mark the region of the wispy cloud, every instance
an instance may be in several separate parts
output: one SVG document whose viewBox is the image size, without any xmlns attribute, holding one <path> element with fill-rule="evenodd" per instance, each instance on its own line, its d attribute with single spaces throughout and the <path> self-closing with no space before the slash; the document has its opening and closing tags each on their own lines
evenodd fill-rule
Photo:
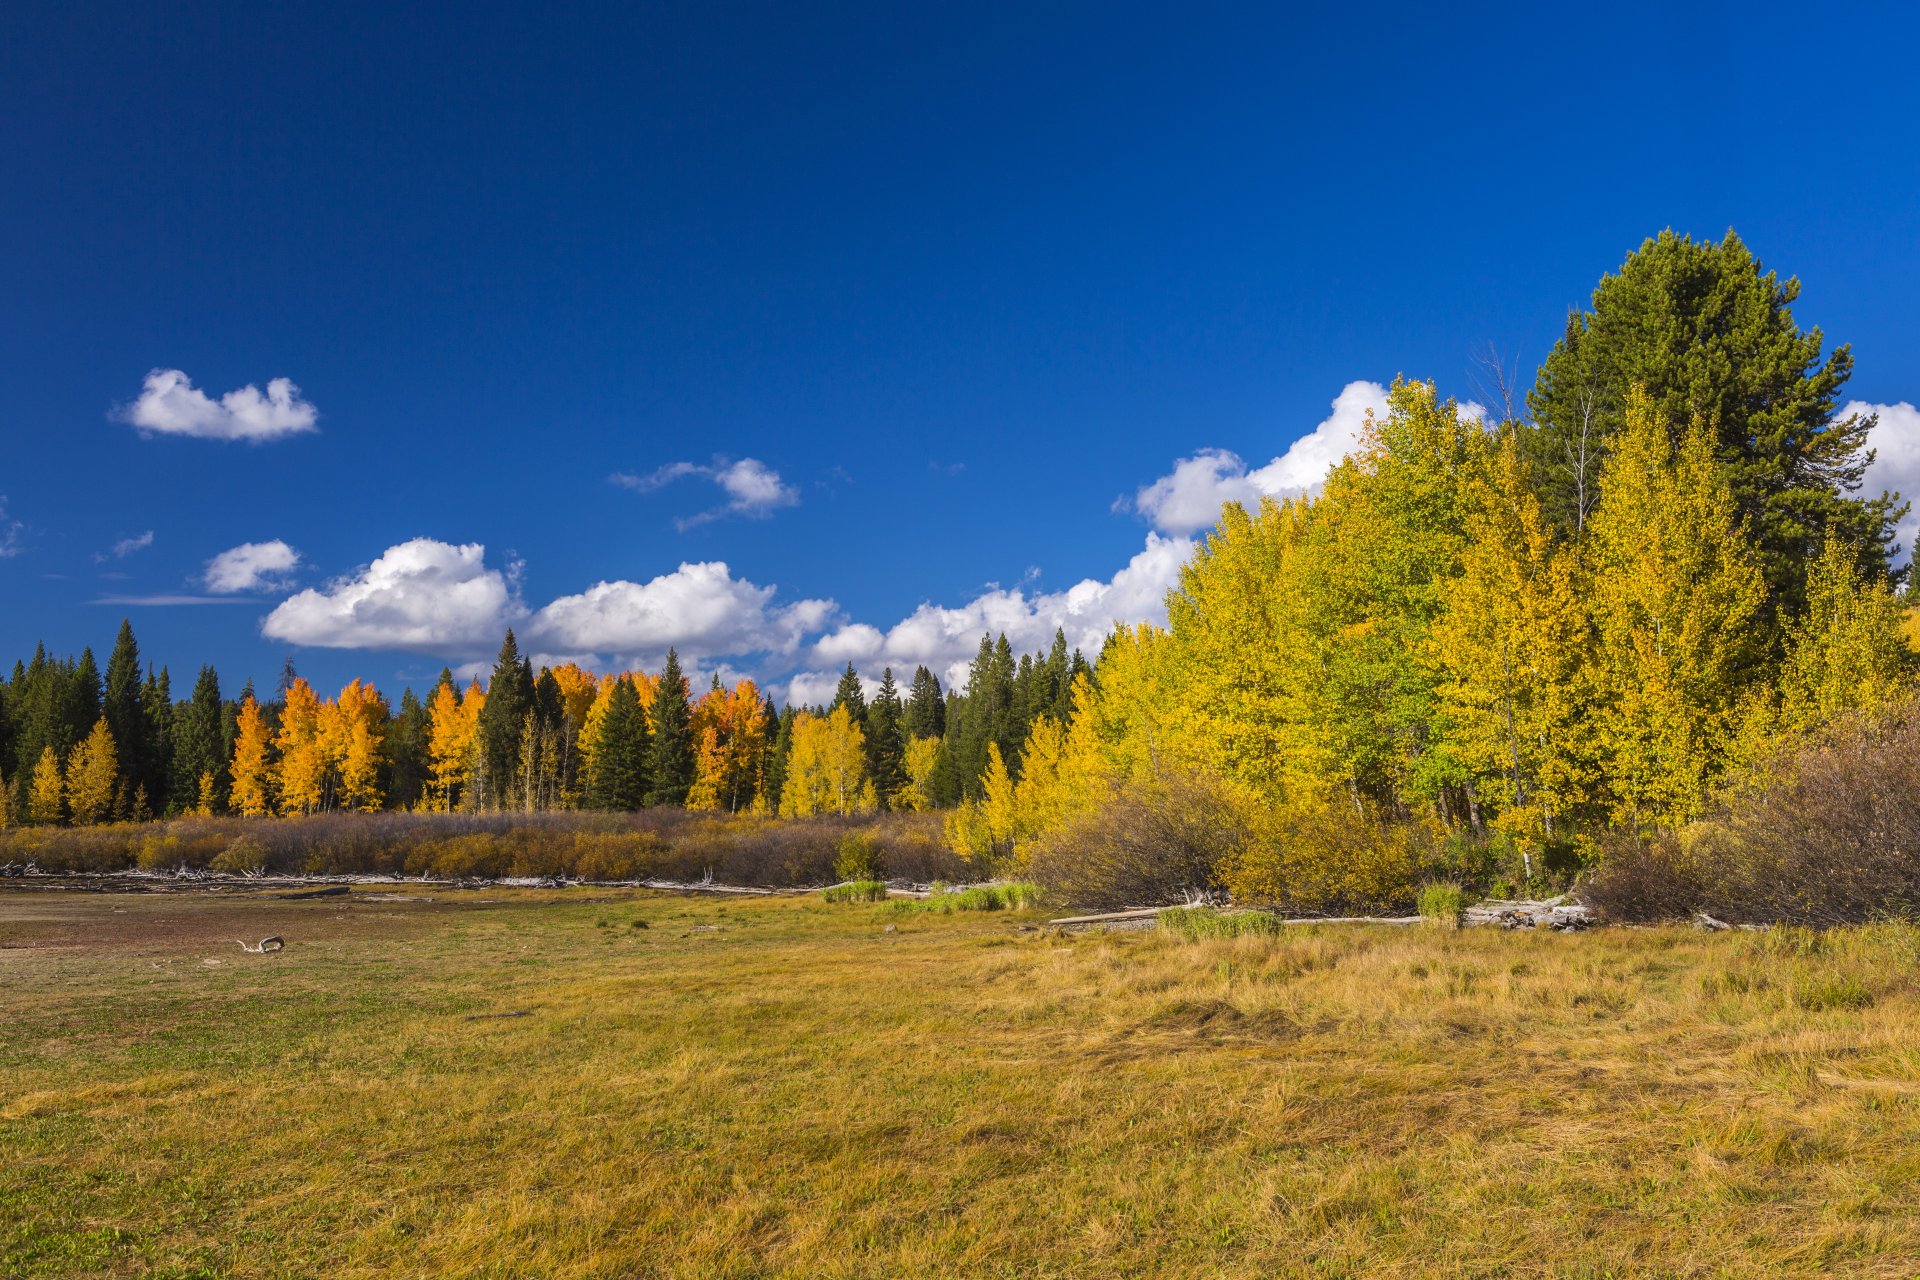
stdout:
<svg viewBox="0 0 1920 1280">
<path fill-rule="evenodd" d="M 271 379 L 264 394 L 252 384 L 227 393 L 217 401 L 195 387 L 188 375 L 178 369 L 156 369 L 147 374 L 140 396 L 116 415 L 146 435 L 171 435 L 195 438 L 263 442 L 315 430 L 319 413 L 314 404 L 301 398 L 299 388 L 285 377 Z"/>
<path fill-rule="evenodd" d="M 109 595 L 98 597 L 91 602 L 96 605 L 137 606 L 243 605 L 255 602 L 239 598 L 183 594 L 153 594 L 149 595 Z"/>
<path fill-rule="evenodd" d="M 93 557 L 96 563 L 104 562 L 108 558 L 122 559 L 151 547 L 154 541 L 154 531 L 148 530 L 137 535 L 121 538 L 112 547 L 110 553 L 98 553 Z"/>
<path fill-rule="evenodd" d="M 9 517 L 6 496 L 0 493 L 0 559 L 10 558 L 19 554 L 24 549 L 22 543 L 25 527 L 21 521 Z"/>
<path fill-rule="evenodd" d="M 682 531 L 730 515 L 764 519 L 775 510 L 799 503 L 798 490 L 784 482 L 778 472 L 754 458 L 742 458 L 736 462 L 717 457 L 712 464 L 704 465 L 683 461 L 670 463 L 648 474 L 613 473 L 608 482 L 641 493 L 653 492 L 684 478 L 697 477 L 709 479 L 728 496 L 725 504 L 690 517 L 677 518 L 674 525 Z"/>
</svg>

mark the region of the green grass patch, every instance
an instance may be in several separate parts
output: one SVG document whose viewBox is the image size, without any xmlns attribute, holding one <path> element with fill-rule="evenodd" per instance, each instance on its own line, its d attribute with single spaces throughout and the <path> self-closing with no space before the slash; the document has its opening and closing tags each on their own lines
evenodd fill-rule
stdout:
<svg viewBox="0 0 1920 1280">
<path fill-rule="evenodd" d="M 1417 897 L 1417 913 L 1428 921 L 1447 927 L 1458 927 L 1467 905 L 1467 896 L 1463 886 L 1453 882 L 1436 882 L 1423 885 Z"/>
<path fill-rule="evenodd" d="M 936 885 L 932 894 L 924 899 L 904 900 L 895 904 L 896 910 L 942 914 L 1020 910 L 1041 906 L 1043 895 L 1038 886 L 1023 881 L 1002 884 L 980 885 L 957 889 Z"/>
<path fill-rule="evenodd" d="M 1221 912 L 1209 906 L 1167 908 L 1158 914 L 1158 927 L 1188 941 L 1251 936 L 1274 936 L 1284 929 L 1277 916 L 1262 911 Z"/>
<path fill-rule="evenodd" d="M 822 891 L 823 900 L 833 904 L 870 903 L 886 901 L 889 888 L 885 882 L 873 880 L 861 880 L 830 887 Z"/>
</svg>

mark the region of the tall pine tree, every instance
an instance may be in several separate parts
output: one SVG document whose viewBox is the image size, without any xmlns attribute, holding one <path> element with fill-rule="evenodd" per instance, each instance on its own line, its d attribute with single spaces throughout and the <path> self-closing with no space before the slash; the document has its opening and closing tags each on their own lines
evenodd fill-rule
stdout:
<svg viewBox="0 0 1920 1280">
<path fill-rule="evenodd" d="M 648 785 L 645 802 L 650 806 L 683 805 L 695 776 L 695 747 L 687 683 L 674 650 L 670 649 L 665 666 L 655 689 L 651 716 L 652 738 L 648 759 Z"/>
</svg>

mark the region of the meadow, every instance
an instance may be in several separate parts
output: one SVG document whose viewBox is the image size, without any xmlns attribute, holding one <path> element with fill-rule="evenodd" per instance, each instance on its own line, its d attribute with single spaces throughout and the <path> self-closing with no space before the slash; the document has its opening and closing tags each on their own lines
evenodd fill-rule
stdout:
<svg viewBox="0 0 1920 1280">
<path fill-rule="evenodd" d="M 1037 909 L 938 912 L 801 895 L 735 898 L 612 890 L 466 890 L 408 885 L 291 901 L 260 889 L 133 894 L 0 889 L 0 1274 L 12 1277 L 250 1277 L 1561 1276 L 1912 1275 L 1920 1236 L 1920 930 L 1904 926 L 1756 933 L 1611 928 L 1572 934 L 1337 925 L 1187 941 L 1170 930 L 1063 934 Z M 235 942 L 284 936 L 285 951 L 254 956 Z"/>
</svg>

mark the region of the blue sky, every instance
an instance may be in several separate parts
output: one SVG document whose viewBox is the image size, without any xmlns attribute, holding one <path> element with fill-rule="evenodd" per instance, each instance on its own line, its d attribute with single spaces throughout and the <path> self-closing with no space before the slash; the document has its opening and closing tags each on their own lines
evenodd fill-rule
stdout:
<svg viewBox="0 0 1920 1280">
<path fill-rule="evenodd" d="M 1530 372 L 1600 275 L 1663 226 L 1714 237 L 1735 226 L 1764 261 L 1806 281 L 1798 315 L 1856 350 L 1853 398 L 1885 406 L 1886 477 L 1919 476 L 1920 347 L 1920 141 L 1908 69 L 1920 23 L 1895 6 L 1626 5 L 1562 14 L 1556 6 L 959 7 L 116 5 L 23 3 L 0 12 L 0 495 L 0 655 L 106 646 L 124 613 L 154 660 L 268 682 L 287 653 L 322 686 L 365 675 L 389 688 L 489 656 L 507 620 L 541 653 L 651 662 L 672 642 L 697 666 L 800 683 L 845 661 L 950 664 L 990 625 L 1026 642 L 1150 613 L 1211 499 L 1309 484 L 1379 383 L 1403 372 L 1472 398 L 1473 355 L 1491 342 Z"/>
</svg>

